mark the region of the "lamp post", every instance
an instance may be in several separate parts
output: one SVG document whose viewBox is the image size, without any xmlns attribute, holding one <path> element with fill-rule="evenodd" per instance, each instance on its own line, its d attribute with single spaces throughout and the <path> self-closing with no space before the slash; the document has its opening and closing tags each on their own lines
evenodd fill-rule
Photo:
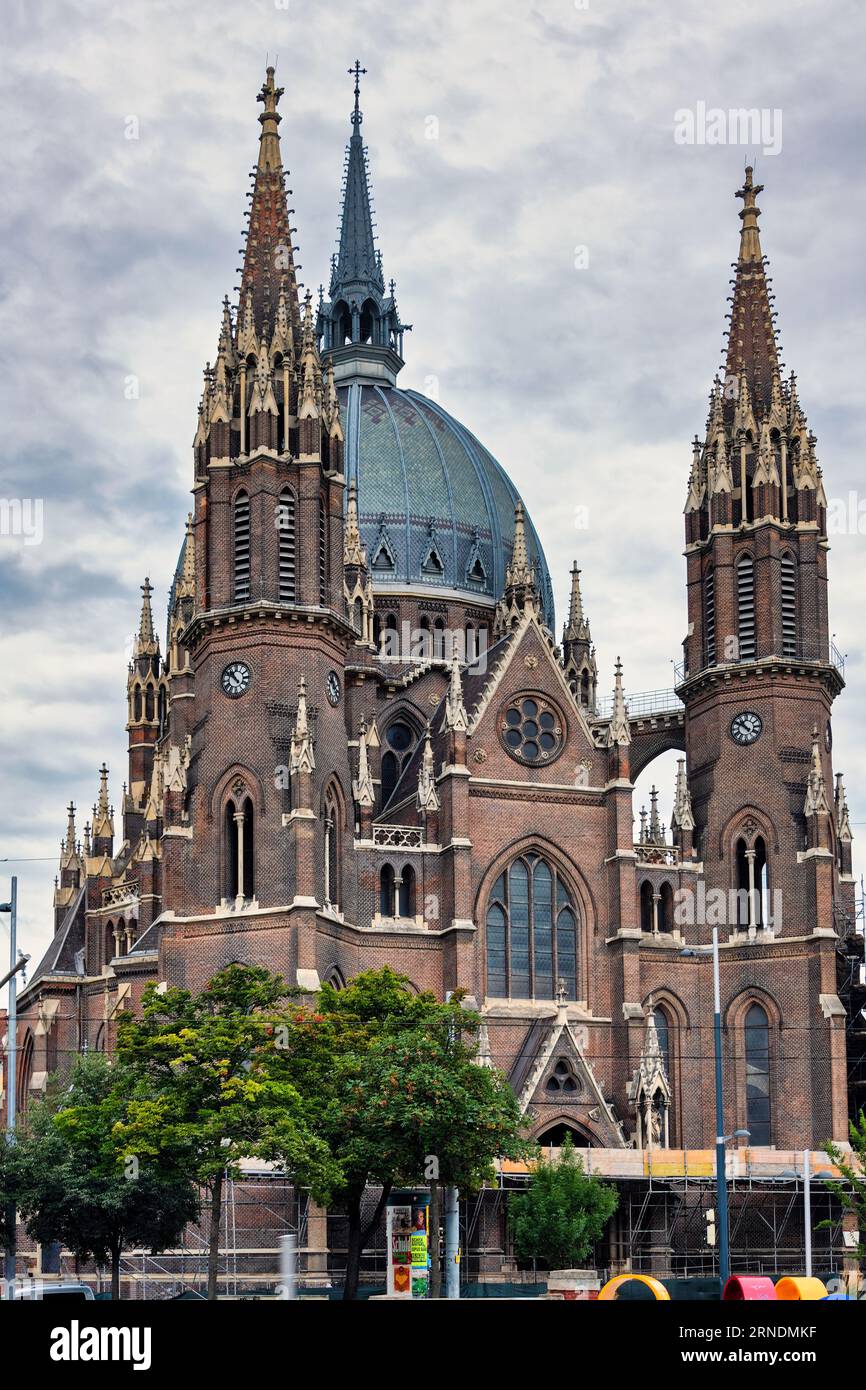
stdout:
<svg viewBox="0 0 866 1390">
<path fill-rule="evenodd" d="M 7 1018 L 7 1104 L 6 1131 L 10 1143 L 14 1143 L 16 1122 L 17 1034 L 16 977 L 26 966 L 30 956 L 18 955 L 17 948 L 17 876 L 12 876 L 10 900 L 0 904 L 0 913 L 8 913 L 10 917 L 10 968 L 0 981 L 0 988 L 8 982 L 9 990 Z M 10 1244 L 5 1260 L 5 1271 L 7 1298 L 13 1299 L 16 1268 L 15 1232 L 16 1214 L 14 1205 L 10 1205 L 7 1214 L 9 1224 Z"/>
</svg>

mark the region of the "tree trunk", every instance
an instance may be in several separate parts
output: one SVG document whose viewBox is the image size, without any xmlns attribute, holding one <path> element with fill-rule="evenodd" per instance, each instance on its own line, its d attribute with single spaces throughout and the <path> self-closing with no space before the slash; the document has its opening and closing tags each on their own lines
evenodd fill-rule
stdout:
<svg viewBox="0 0 866 1390">
<path fill-rule="evenodd" d="M 349 1196 L 347 1204 L 348 1218 L 348 1235 L 346 1271 L 344 1284 L 343 1301 L 356 1300 L 358 1286 L 362 1248 L 361 1243 L 361 1194 L 354 1193 Z"/>
<path fill-rule="evenodd" d="M 118 1245 L 111 1249 L 111 1298 L 115 1301 L 119 1300 L 121 1296 L 120 1291 L 120 1262 L 122 1250 L 122 1246 Z"/>
<path fill-rule="evenodd" d="M 383 1188 L 372 1217 L 367 1226 L 362 1226 L 361 1210 L 364 1188 L 351 1192 L 347 1200 L 347 1209 L 349 1226 L 346 1271 L 343 1296 L 344 1301 L 356 1300 L 359 1282 L 361 1256 L 366 1245 L 379 1224 L 393 1185 L 389 1181 Z"/>
<path fill-rule="evenodd" d="M 219 1263 L 219 1244 L 222 1204 L 224 1173 L 220 1172 L 214 1180 L 211 1191 L 211 1208 L 209 1241 L 207 1297 L 209 1301 L 215 1301 L 217 1297 L 217 1283 Z"/>
<path fill-rule="evenodd" d="M 440 1186 L 437 1179 L 430 1180 L 429 1227 L 430 1285 L 430 1299 L 441 1299 L 440 1228 Z"/>
</svg>

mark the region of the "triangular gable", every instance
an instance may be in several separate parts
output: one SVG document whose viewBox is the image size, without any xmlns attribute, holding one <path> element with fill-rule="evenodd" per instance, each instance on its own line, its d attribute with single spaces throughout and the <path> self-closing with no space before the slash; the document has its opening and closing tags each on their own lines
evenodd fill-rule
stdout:
<svg viewBox="0 0 866 1390">
<path fill-rule="evenodd" d="M 511 634 L 508 641 L 497 644 L 488 654 L 490 670 L 472 709 L 466 699 L 470 734 L 474 734 L 495 698 L 515 660 L 522 654 L 533 661 L 533 665 L 525 669 L 525 685 L 536 687 L 543 684 L 544 675 L 548 672 L 553 676 L 557 695 L 584 736 L 587 752 L 597 752 L 597 748 L 584 712 L 567 682 L 566 678 L 535 615 L 531 613 L 525 615 L 520 624 Z M 502 656 L 495 659 L 502 648 Z"/>
<path fill-rule="evenodd" d="M 575 1109 L 580 1108 L 602 1140 L 605 1147 L 624 1148 L 628 1146 L 622 1127 L 611 1106 L 606 1100 L 564 1009 L 559 1009 L 555 1022 L 536 1052 L 534 1061 L 529 1067 L 517 1097 L 521 1113 L 526 1113 L 533 1104 L 551 1100 L 544 1088 L 550 1071 L 560 1056 L 568 1060 L 580 1085 L 575 1097 Z M 534 1030 L 531 1029 L 523 1046 L 527 1046 Z M 575 1119 L 579 1122 L 582 1116 L 575 1112 Z"/>
</svg>

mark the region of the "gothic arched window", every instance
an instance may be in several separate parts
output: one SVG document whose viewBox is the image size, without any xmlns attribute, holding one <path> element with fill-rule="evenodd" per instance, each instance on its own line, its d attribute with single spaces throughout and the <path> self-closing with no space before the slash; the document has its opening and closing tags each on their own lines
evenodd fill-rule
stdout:
<svg viewBox="0 0 866 1390">
<path fill-rule="evenodd" d="M 388 726 L 384 736 L 381 766 L 381 808 L 385 807 L 394 791 L 405 767 L 412 755 L 417 739 L 416 731 L 406 720 L 398 718 Z"/>
<path fill-rule="evenodd" d="M 781 556 L 781 605 L 782 651 L 784 656 L 796 657 L 798 653 L 797 575 L 796 561 L 790 553 L 786 552 Z"/>
<path fill-rule="evenodd" d="M 755 575 L 753 558 L 749 555 L 743 555 L 736 565 L 737 587 L 738 656 L 740 660 L 754 659 L 756 651 Z"/>
<path fill-rule="evenodd" d="M 770 1144 L 770 1034 L 769 1021 L 765 1010 L 755 1002 L 749 1008 L 744 1019 L 744 1033 L 746 1072 L 746 1126 L 750 1133 L 750 1143 L 754 1146 L 766 1146 Z"/>
<path fill-rule="evenodd" d="M 416 914 L 415 904 L 416 900 L 415 886 L 416 882 L 415 872 L 411 865 L 405 864 L 400 874 L 398 901 L 398 916 L 408 918 L 414 918 Z"/>
<path fill-rule="evenodd" d="M 224 869 L 225 898 L 230 901 L 239 898 L 249 900 L 254 897 L 254 817 L 252 801 L 248 795 L 241 801 L 229 800 L 226 804 L 224 816 L 224 844 L 225 848 Z"/>
<path fill-rule="evenodd" d="M 325 832 L 324 851 L 324 902 L 331 907 L 338 907 L 341 899 L 340 884 L 340 815 L 338 799 L 332 790 L 327 793 L 325 801 L 324 828 Z"/>
<path fill-rule="evenodd" d="M 647 932 L 653 932 L 655 924 L 654 896 L 652 883 L 645 879 L 640 888 L 640 920 L 641 930 Z"/>
<path fill-rule="evenodd" d="M 393 867 L 389 864 L 384 864 L 380 872 L 380 916 L 388 918 L 393 917 L 395 913 L 395 873 Z"/>
<path fill-rule="evenodd" d="M 246 491 L 241 491 L 235 497 L 233 509 L 233 557 L 234 563 L 233 596 L 235 603 L 248 602 L 251 592 L 251 560 L 250 499 Z"/>
<path fill-rule="evenodd" d="M 289 488 L 283 488 L 280 493 L 277 512 L 278 548 L 278 594 L 281 602 L 294 602 L 296 598 L 296 519 L 295 496 Z"/>
<path fill-rule="evenodd" d="M 497 878 L 490 895 L 486 918 L 487 958 L 487 994 L 494 997 L 553 999 L 561 989 L 568 1000 L 577 998 L 577 915 L 568 889 L 556 870 L 538 855 L 530 854 L 518 858 Z"/>
</svg>

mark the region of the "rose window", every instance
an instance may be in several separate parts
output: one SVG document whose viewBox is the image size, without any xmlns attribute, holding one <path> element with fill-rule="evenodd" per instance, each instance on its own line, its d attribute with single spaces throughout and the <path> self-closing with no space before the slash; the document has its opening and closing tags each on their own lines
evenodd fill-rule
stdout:
<svg viewBox="0 0 866 1390">
<path fill-rule="evenodd" d="M 506 709 L 501 723 L 501 733 L 504 744 L 511 755 L 518 760 L 531 765 L 547 763 L 561 752 L 563 740 L 562 722 L 558 711 L 542 698 L 526 696 L 520 699 Z"/>
</svg>

